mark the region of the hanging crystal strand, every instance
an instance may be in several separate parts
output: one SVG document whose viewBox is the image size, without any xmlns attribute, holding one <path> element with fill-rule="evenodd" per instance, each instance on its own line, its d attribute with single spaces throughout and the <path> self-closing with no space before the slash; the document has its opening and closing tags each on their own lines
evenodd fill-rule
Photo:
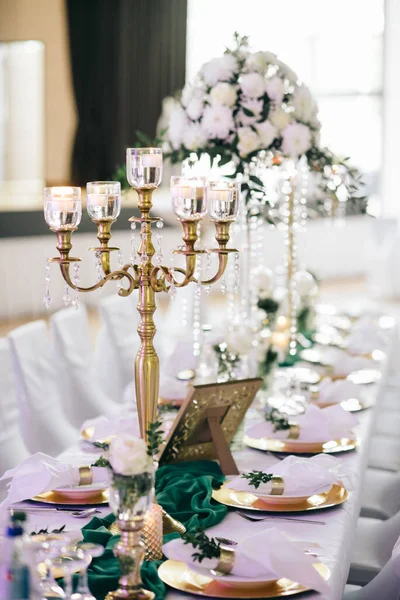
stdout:
<svg viewBox="0 0 400 600">
<path fill-rule="evenodd" d="M 160 219 L 156 222 L 157 231 L 156 238 L 156 250 L 155 261 L 157 265 L 161 265 L 163 260 L 162 246 L 163 238 L 162 231 L 163 225 L 163 221 L 164 220 Z"/>
<path fill-rule="evenodd" d="M 307 206 L 306 208 L 308 190 L 309 182 L 309 170 L 308 163 L 303 156 L 298 165 L 300 173 L 300 184 L 299 197 L 300 211 L 298 222 L 299 220 L 299 227 L 305 227 L 307 218 Z"/>
<path fill-rule="evenodd" d="M 188 301 L 186 297 L 182 297 L 182 326 L 183 330 L 186 330 L 188 326 L 189 310 L 188 305 Z"/>
<path fill-rule="evenodd" d="M 294 175 L 292 178 L 288 178 L 286 189 L 287 193 L 286 200 L 286 208 L 287 222 L 286 235 L 287 257 L 286 263 L 287 273 L 287 287 L 289 330 L 290 337 L 289 342 L 289 355 L 294 356 L 297 350 L 297 309 L 295 299 L 295 293 L 293 276 L 295 272 L 297 259 L 296 253 L 295 228 L 295 224 L 296 192 Z"/>
<path fill-rule="evenodd" d="M 72 280 L 75 285 L 78 286 L 80 281 L 80 267 L 79 262 L 74 262 L 73 267 L 73 275 Z M 76 309 L 78 309 L 80 304 L 79 295 L 79 294 L 78 290 L 73 290 L 72 295 L 72 306 Z"/>
<path fill-rule="evenodd" d="M 238 294 L 240 285 L 240 255 L 237 251 L 234 255 L 234 277 L 233 292 L 236 296 Z"/>
<path fill-rule="evenodd" d="M 121 250 L 118 250 L 117 257 L 118 270 L 121 270 L 123 266 L 123 255 Z M 122 281 L 119 279 L 117 282 L 117 286 L 118 290 L 122 288 Z"/>
<path fill-rule="evenodd" d="M 103 276 L 102 265 L 101 257 L 101 253 L 100 251 L 96 251 L 95 255 L 95 259 L 96 277 L 98 283 L 102 278 Z"/>
<path fill-rule="evenodd" d="M 211 253 L 207 253 L 205 256 L 205 260 L 204 277 L 205 280 L 209 279 L 211 274 Z M 204 285 L 203 288 L 205 295 L 209 296 L 211 289 L 211 285 Z"/>
<path fill-rule="evenodd" d="M 168 293 L 172 301 L 176 297 L 177 291 L 175 286 L 173 282 L 171 282 L 168 291 Z M 171 259 L 170 259 L 172 276 L 174 275 L 175 257 L 174 253 L 172 251 L 171 255 Z"/>
<path fill-rule="evenodd" d="M 201 284 L 198 282 L 195 286 L 193 302 L 193 356 L 200 356 L 200 347 L 201 325 Z M 201 274 L 201 267 L 198 255 L 196 258 L 196 270 L 195 275 L 196 279 L 200 280 Z"/>
<path fill-rule="evenodd" d="M 240 243 L 239 247 L 240 251 L 240 275 L 241 279 L 240 286 L 240 319 L 243 321 L 247 321 L 249 304 L 248 294 L 250 273 L 248 272 L 249 260 L 249 225 L 247 217 L 248 208 L 245 202 L 245 195 L 243 193 L 239 207 L 238 227 L 240 235 Z"/>
<path fill-rule="evenodd" d="M 52 299 L 50 291 L 51 281 L 51 277 L 50 270 L 51 264 L 49 260 L 49 259 L 46 260 L 45 271 L 45 293 L 43 299 L 46 309 L 50 309 L 49 308 L 52 302 Z"/>
<path fill-rule="evenodd" d="M 146 224 L 142 223 L 141 229 L 141 233 L 142 245 L 143 251 L 141 255 L 141 263 L 143 264 L 147 263 L 149 256 L 148 258 L 146 247 L 147 243 L 147 239 Z"/>
<path fill-rule="evenodd" d="M 251 325 L 255 324 L 255 314 L 257 310 L 258 295 L 258 291 L 255 284 L 255 278 L 252 276 L 258 265 L 258 224 L 259 216 L 251 216 L 249 223 L 249 266 L 250 270 L 249 293 L 249 320 Z"/>
<path fill-rule="evenodd" d="M 195 276 L 197 280 L 196 289 L 196 294 L 200 299 L 203 291 L 203 287 L 201 283 L 204 264 L 202 259 L 204 255 L 200 254 L 196 256 L 196 269 Z M 197 228 L 197 237 L 198 235 L 197 247 L 202 250 L 201 237 L 201 232 L 200 223 L 198 223 Z"/>
<path fill-rule="evenodd" d="M 228 332 L 233 331 L 236 313 L 236 299 L 236 295 L 234 291 L 235 287 L 235 279 L 234 262 L 229 259 L 226 271 L 227 271 L 227 310 L 228 328 Z"/>
<path fill-rule="evenodd" d="M 130 244 L 131 248 L 130 253 L 129 260 L 132 264 L 136 264 L 139 262 L 136 245 L 136 222 L 131 222 L 131 237 Z"/>
<path fill-rule="evenodd" d="M 64 293 L 62 297 L 62 301 L 63 300 L 66 307 L 68 307 L 72 301 L 72 299 L 70 293 L 70 288 L 68 284 L 66 283 L 64 287 Z"/>
</svg>

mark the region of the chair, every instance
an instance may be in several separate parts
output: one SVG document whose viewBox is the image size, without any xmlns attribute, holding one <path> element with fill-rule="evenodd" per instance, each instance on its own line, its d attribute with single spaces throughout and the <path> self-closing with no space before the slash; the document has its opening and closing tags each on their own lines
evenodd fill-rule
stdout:
<svg viewBox="0 0 400 600">
<path fill-rule="evenodd" d="M 26 447 L 32 453 L 40 451 L 55 456 L 72 444 L 77 441 L 78 433 L 68 422 L 62 409 L 61 399 L 57 385 L 56 375 L 52 365 L 51 354 L 51 347 L 45 321 L 35 321 L 22 326 L 12 331 L 8 336 L 11 347 L 13 366 L 15 377 L 17 398 L 19 409 L 21 430 Z"/>
<path fill-rule="evenodd" d="M 86 308 L 82 306 L 77 310 L 73 308 L 67 308 L 54 313 L 51 319 L 51 329 L 56 358 L 54 365 L 58 376 L 65 414 L 72 425 L 79 428 L 85 420 L 101 415 L 116 411 L 122 407 L 110 399 L 99 384 L 95 369 L 94 356 L 90 347 L 90 335 Z"/>
<path fill-rule="evenodd" d="M 385 521 L 362 517 L 358 520 L 350 571 L 348 581 L 350 584 L 365 585 L 373 579 L 390 559 L 391 553 L 394 546 L 400 535 L 400 511 L 393 516 Z"/>
<path fill-rule="evenodd" d="M 0 410 L 0 478 L 6 470 L 13 468 L 30 455 L 24 443 L 19 426 L 19 418 L 17 401 L 14 381 L 12 369 L 12 362 L 9 344 L 7 338 L 0 338 L 0 385 L 1 389 Z M 5 490 L 5 483 L 0 482 L 0 498 Z"/>
<path fill-rule="evenodd" d="M 377 469 L 396 472 L 400 470 L 400 440 L 392 436 L 384 435 L 378 434 L 380 435 L 375 435 L 371 438 L 370 451 L 368 461 L 368 467 L 375 469 Z"/>
<path fill-rule="evenodd" d="M 400 435 L 400 411 L 395 409 L 394 410 L 386 407 L 383 408 L 385 409 L 378 412 L 373 432 L 374 434 L 383 435 L 387 435 L 397 437 Z"/>
<path fill-rule="evenodd" d="M 377 519 L 388 519 L 400 511 L 400 472 L 396 473 L 377 469 L 368 469 L 365 473 L 361 498 L 362 500 L 361 516 Z"/>
<path fill-rule="evenodd" d="M 400 600 L 400 565 L 399 556 L 392 556 L 376 576 L 365 587 L 357 588 L 354 586 L 346 586 L 345 592 L 342 600 Z"/>
</svg>

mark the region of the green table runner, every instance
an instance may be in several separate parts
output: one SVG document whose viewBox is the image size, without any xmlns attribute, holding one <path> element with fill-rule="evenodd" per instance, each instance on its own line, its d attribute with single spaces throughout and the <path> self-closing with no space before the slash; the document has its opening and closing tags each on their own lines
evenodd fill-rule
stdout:
<svg viewBox="0 0 400 600">
<path fill-rule="evenodd" d="M 220 483 L 225 479 L 218 464 L 210 461 L 196 461 L 163 466 L 156 471 L 156 494 L 158 503 L 173 517 L 179 520 L 190 530 L 200 527 L 207 528 L 217 524 L 225 517 L 227 510 L 225 506 L 214 502 L 211 498 L 213 483 Z M 119 535 L 112 535 L 108 529 L 115 519 L 112 514 L 102 519 L 95 517 L 82 529 L 84 541 L 104 545 L 105 551 L 102 556 L 94 559 L 88 569 L 89 583 L 90 588 L 97 600 L 103 600 L 107 593 L 117 588 L 119 576 L 119 562 L 113 554 L 113 548 L 119 539 Z M 144 563 L 141 571 L 144 587 L 154 592 L 157 600 L 162 600 L 166 593 L 166 588 L 159 578 L 157 572 L 158 566 L 163 561 L 153 561 Z M 175 533 L 164 536 L 164 543 L 180 534 Z"/>
</svg>

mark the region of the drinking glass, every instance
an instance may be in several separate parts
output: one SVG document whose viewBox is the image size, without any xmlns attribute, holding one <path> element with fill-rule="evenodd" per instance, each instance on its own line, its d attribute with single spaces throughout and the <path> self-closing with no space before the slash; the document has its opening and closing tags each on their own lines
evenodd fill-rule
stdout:
<svg viewBox="0 0 400 600">
<path fill-rule="evenodd" d="M 75 593 L 71 595 L 72 600 L 96 600 L 96 598 L 91 594 L 88 583 L 88 578 L 87 569 L 92 559 L 101 556 L 104 552 L 104 547 L 98 544 L 86 543 L 78 544 L 78 549 L 83 552 L 84 558 L 86 562 L 86 566 L 80 570 L 77 588 Z"/>
</svg>

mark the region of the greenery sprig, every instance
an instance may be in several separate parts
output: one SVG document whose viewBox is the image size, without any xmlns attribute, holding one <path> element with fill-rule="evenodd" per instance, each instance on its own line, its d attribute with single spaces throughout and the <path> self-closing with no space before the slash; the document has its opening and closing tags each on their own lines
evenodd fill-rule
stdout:
<svg viewBox="0 0 400 600">
<path fill-rule="evenodd" d="M 34 531 L 30 533 L 31 536 L 38 535 L 51 534 L 49 533 L 55 534 L 59 534 L 63 532 L 65 530 L 66 526 L 67 525 L 63 525 L 59 528 L 54 529 L 50 531 L 49 532 L 48 528 L 41 529 L 38 531 Z"/>
<path fill-rule="evenodd" d="M 213 350 L 214 350 L 217 356 L 218 362 L 218 375 L 227 375 L 229 380 L 235 379 L 234 375 L 234 371 L 240 361 L 240 357 L 230 352 L 229 351 L 226 343 L 221 343 L 213 346 Z"/>
<path fill-rule="evenodd" d="M 278 409 L 274 408 L 269 411 L 270 412 L 265 413 L 265 420 L 272 423 L 274 426 L 274 431 L 284 430 L 288 430 L 291 426 L 287 417 L 281 413 L 280 413 Z"/>
<path fill-rule="evenodd" d="M 109 449 L 109 443 L 107 442 L 103 442 L 95 441 L 94 443 L 93 441 L 93 446 L 100 449 L 107 450 Z"/>
<path fill-rule="evenodd" d="M 163 443 L 164 437 L 164 433 L 161 429 L 163 424 L 161 420 L 157 420 L 149 425 L 147 432 L 147 454 L 152 457 L 156 456 L 159 452 L 161 444 Z"/>
<path fill-rule="evenodd" d="M 213 538 L 209 538 L 201 529 L 193 532 L 187 532 L 181 536 L 185 544 L 191 544 L 194 549 L 198 549 L 198 551 L 193 553 L 192 556 L 193 560 L 201 563 L 205 559 L 220 558 L 220 544 Z"/>
<path fill-rule="evenodd" d="M 260 362 L 258 368 L 258 372 L 260 377 L 265 377 L 269 375 L 272 369 L 273 365 L 277 362 L 278 358 L 278 353 L 270 346 L 266 352 L 264 360 Z"/>
<path fill-rule="evenodd" d="M 273 298 L 268 297 L 266 298 L 260 298 L 257 303 L 257 307 L 262 310 L 268 315 L 276 313 L 279 307 L 279 303 L 274 300 Z"/>
<path fill-rule="evenodd" d="M 272 474 L 263 472 L 264 471 L 254 471 L 244 474 L 242 474 L 241 477 L 249 480 L 249 485 L 253 485 L 257 490 L 261 483 L 267 483 L 272 480 L 273 476 Z"/>
</svg>

